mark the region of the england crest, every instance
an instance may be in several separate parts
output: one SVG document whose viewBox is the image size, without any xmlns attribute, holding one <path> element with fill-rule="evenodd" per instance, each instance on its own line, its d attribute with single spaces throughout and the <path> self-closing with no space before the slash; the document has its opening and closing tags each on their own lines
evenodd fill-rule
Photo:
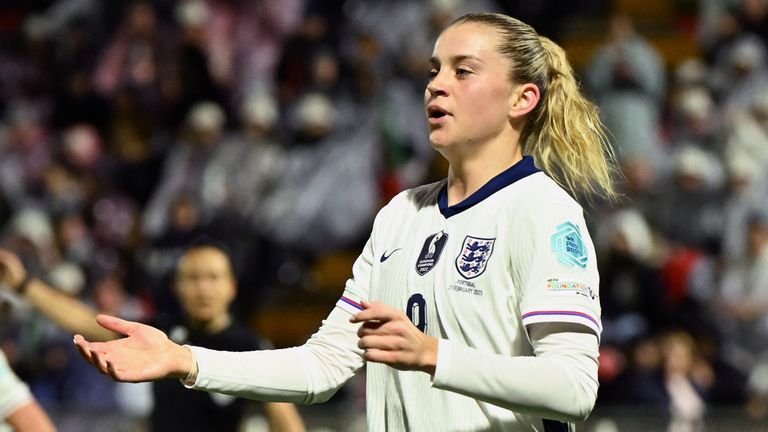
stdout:
<svg viewBox="0 0 768 432">
<path fill-rule="evenodd" d="M 422 276 L 429 272 L 435 266 L 439 259 L 443 249 L 447 241 L 448 234 L 443 231 L 431 235 L 426 238 L 415 267 L 418 274 Z"/>
<path fill-rule="evenodd" d="M 495 239 L 481 238 L 466 236 L 462 246 L 462 249 L 455 261 L 458 272 L 466 279 L 472 279 L 481 275 L 486 268 L 489 259 L 493 251 Z"/>
</svg>

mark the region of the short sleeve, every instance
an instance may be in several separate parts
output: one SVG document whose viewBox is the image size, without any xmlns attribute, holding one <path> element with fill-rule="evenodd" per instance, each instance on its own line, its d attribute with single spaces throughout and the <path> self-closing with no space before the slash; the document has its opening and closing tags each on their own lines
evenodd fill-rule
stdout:
<svg viewBox="0 0 768 432">
<path fill-rule="evenodd" d="M 0 421 L 6 418 L 18 409 L 27 404 L 32 400 L 32 396 L 27 385 L 20 380 L 14 373 L 10 367 L 3 353 L 0 350 Z"/>
<path fill-rule="evenodd" d="M 560 204 L 547 204 L 528 210 L 521 220 L 518 233 L 522 239 L 520 248 L 512 255 L 513 265 L 519 265 L 516 273 L 520 275 L 520 315 L 525 328 L 532 324 L 549 322 L 572 323 L 584 326 L 600 337 L 602 327 L 600 319 L 599 278 L 594 247 L 585 223 L 581 209 L 578 205 Z"/>
</svg>

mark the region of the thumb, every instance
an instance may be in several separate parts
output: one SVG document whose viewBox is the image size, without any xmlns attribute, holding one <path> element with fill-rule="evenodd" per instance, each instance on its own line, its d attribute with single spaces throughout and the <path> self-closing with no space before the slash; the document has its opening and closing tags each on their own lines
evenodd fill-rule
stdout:
<svg viewBox="0 0 768 432">
<path fill-rule="evenodd" d="M 120 334 L 130 336 L 133 331 L 136 327 L 137 323 L 129 321 L 124 320 L 113 316 L 102 314 L 98 314 L 96 318 L 97 323 L 106 329 L 113 331 Z"/>
</svg>

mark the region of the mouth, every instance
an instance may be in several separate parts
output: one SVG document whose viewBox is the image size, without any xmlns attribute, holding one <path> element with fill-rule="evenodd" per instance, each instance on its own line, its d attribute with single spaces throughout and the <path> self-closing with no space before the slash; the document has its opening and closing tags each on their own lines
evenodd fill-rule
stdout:
<svg viewBox="0 0 768 432">
<path fill-rule="evenodd" d="M 450 115 L 450 113 L 440 107 L 436 105 L 431 105 L 427 107 L 427 115 L 429 123 L 440 123 Z"/>
</svg>

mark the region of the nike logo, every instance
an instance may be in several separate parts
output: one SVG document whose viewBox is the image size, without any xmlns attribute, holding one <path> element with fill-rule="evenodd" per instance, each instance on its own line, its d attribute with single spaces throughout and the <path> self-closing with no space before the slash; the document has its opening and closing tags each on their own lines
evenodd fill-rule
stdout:
<svg viewBox="0 0 768 432">
<path fill-rule="evenodd" d="M 396 252 L 402 248 L 398 248 L 396 249 L 395 249 L 391 252 L 388 255 L 386 251 L 385 251 L 380 258 L 380 262 L 382 263 L 386 261 L 388 259 Z"/>
</svg>

